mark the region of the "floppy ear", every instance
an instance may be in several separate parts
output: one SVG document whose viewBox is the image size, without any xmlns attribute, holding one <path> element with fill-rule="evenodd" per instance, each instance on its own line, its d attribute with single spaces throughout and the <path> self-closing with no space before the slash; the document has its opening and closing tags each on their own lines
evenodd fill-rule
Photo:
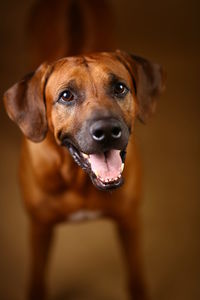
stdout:
<svg viewBox="0 0 200 300">
<path fill-rule="evenodd" d="M 138 113 L 138 117 L 144 124 L 154 112 L 156 107 L 156 101 L 158 97 L 164 89 L 165 85 L 165 75 L 163 70 L 161 66 L 145 59 L 141 57 L 117 50 L 116 51 L 118 58 L 125 66 L 129 72 L 132 78 L 136 91 L 136 95 L 138 103 L 139 109 Z"/>
<path fill-rule="evenodd" d="M 19 126 L 21 130 L 27 138 L 35 142 L 40 142 L 45 138 L 48 128 L 47 124 L 45 102 L 44 96 L 44 92 L 48 76 L 49 71 L 49 67 L 45 62 L 33 73 L 29 74 L 22 80 L 14 85 L 4 93 L 4 102 L 6 110 L 10 118 Z"/>
</svg>

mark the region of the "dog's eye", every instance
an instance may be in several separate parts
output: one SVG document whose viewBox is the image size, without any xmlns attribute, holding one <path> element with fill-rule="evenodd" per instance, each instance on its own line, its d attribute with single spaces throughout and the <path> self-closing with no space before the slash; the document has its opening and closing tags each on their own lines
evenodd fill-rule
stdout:
<svg viewBox="0 0 200 300">
<path fill-rule="evenodd" d="M 74 96 L 70 90 L 69 89 L 64 91 L 63 91 L 60 96 L 59 99 L 60 100 L 63 102 L 69 102 L 73 100 L 74 100 Z"/>
<path fill-rule="evenodd" d="M 118 82 L 115 84 L 114 91 L 115 96 L 122 97 L 126 95 L 128 91 L 128 89 L 124 83 Z"/>
</svg>

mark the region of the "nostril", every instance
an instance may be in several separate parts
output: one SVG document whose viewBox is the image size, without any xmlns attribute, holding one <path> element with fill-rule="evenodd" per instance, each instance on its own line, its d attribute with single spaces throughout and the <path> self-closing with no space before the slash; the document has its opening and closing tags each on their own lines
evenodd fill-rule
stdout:
<svg viewBox="0 0 200 300">
<path fill-rule="evenodd" d="M 112 133 L 111 134 L 113 138 L 117 139 L 121 137 L 121 128 L 119 127 L 115 127 L 112 129 Z"/>
<path fill-rule="evenodd" d="M 93 138 L 97 141 L 102 141 L 105 137 L 104 131 L 102 129 L 98 129 L 94 131 L 92 137 L 93 135 Z"/>
</svg>

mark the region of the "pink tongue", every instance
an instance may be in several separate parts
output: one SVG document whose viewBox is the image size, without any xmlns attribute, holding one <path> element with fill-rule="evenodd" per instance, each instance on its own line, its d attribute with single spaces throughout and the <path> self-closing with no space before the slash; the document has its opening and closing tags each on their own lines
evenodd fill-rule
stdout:
<svg viewBox="0 0 200 300">
<path fill-rule="evenodd" d="M 89 155 L 91 166 L 92 171 L 97 175 L 103 179 L 114 179 L 118 177 L 120 175 L 121 171 L 122 162 L 119 150 L 111 150 L 107 152 L 106 153 L 105 155 L 104 153 L 98 154 L 91 154 Z"/>
</svg>

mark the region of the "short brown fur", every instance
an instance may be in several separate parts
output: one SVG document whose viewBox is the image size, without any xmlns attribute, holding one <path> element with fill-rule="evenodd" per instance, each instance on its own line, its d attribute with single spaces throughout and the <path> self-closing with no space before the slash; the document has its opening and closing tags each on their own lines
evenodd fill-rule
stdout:
<svg viewBox="0 0 200 300">
<path fill-rule="evenodd" d="M 103 217 L 107 217 L 116 221 L 126 257 L 129 276 L 131 299 L 140 300 L 147 299 L 145 285 L 143 280 L 139 248 L 138 244 L 139 236 L 138 206 L 141 199 L 141 173 L 140 162 L 133 135 L 131 135 L 128 146 L 124 174 L 125 182 L 123 186 L 111 193 L 98 190 L 93 185 L 89 177 L 74 161 L 66 148 L 62 147 L 60 137 L 63 133 L 74 137 L 84 121 L 88 119 L 94 111 L 100 109 L 122 118 L 132 132 L 136 116 L 144 121 L 152 112 L 152 103 L 162 90 L 163 82 L 162 72 L 159 66 L 146 61 L 147 72 L 139 60 L 121 51 L 109 53 L 97 53 L 66 58 L 47 64 L 43 64 L 30 76 L 9 89 L 5 94 L 4 98 L 5 106 L 9 116 L 18 124 L 25 136 L 22 147 L 20 165 L 20 184 L 25 205 L 30 217 L 31 249 L 32 256 L 29 289 L 29 300 L 44 300 L 46 295 L 45 276 L 48 254 L 52 239 L 54 226 L 58 223 L 67 221 L 70 215 L 80 210 L 100 211 Z M 114 73 L 125 81 L 130 90 L 125 101 L 117 101 L 108 95 L 105 88 L 108 84 L 110 73 Z M 80 103 L 76 106 L 66 108 L 58 103 L 59 93 L 67 85 L 69 81 L 76 84 L 78 89 L 84 91 L 80 96 Z"/>
</svg>

